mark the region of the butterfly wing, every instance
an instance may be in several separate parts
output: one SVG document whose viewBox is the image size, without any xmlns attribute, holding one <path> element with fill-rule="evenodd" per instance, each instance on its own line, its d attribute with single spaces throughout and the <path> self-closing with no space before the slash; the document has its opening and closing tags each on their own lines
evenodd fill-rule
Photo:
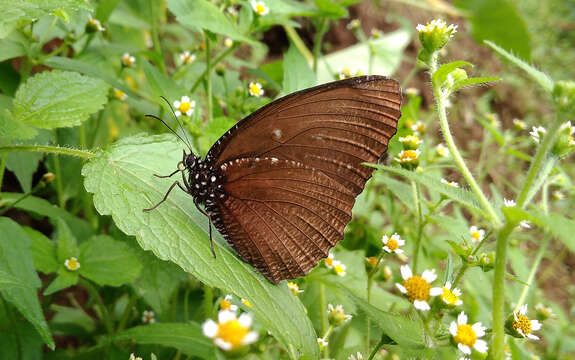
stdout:
<svg viewBox="0 0 575 360">
<path fill-rule="evenodd" d="M 243 259 L 252 264 L 272 282 L 304 275 L 328 254 L 330 248 L 343 238 L 343 230 L 351 218 L 351 211 L 356 197 L 361 191 L 374 170 L 361 164 L 365 162 L 377 162 L 385 152 L 390 138 L 395 134 L 400 112 L 401 96 L 398 82 L 379 76 L 366 76 L 331 83 L 294 93 L 271 103 L 244 119 L 222 136 L 210 150 L 206 158 L 213 168 L 219 168 L 225 178 L 224 189 L 227 195 L 224 199 L 211 202 L 206 208 L 214 224 Z"/>
</svg>

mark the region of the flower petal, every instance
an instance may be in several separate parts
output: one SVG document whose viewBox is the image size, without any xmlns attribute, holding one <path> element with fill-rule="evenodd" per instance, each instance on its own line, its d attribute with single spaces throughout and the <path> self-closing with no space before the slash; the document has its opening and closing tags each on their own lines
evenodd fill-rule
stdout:
<svg viewBox="0 0 575 360">
<path fill-rule="evenodd" d="M 252 315 L 248 313 L 242 313 L 239 318 L 238 321 L 238 323 L 244 327 L 248 328 L 249 327 L 252 325 L 253 319 Z"/>
<path fill-rule="evenodd" d="M 527 304 L 523 304 L 520 308 L 519 310 L 519 314 L 524 315 L 528 314 L 527 313 Z"/>
<path fill-rule="evenodd" d="M 457 320 L 457 324 L 460 325 L 467 324 L 468 319 L 466 314 L 462 311 L 458 316 Z"/>
<path fill-rule="evenodd" d="M 399 283 L 394 284 L 396 285 L 396 286 L 399 290 L 401 292 L 404 294 L 408 293 L 407 292 L 407 289 L 401 284 Z"/>
<path fill-rule="evenodd" d="M 173 113 L 175 113 L 176 117 L 178 117 L 182 115 L 181 111 L 177 110 Z"/>
<path fill-rule="evenodd" d="M 437 296 L 442 295 L 443 291 L 443 289 L 438 287 L 435 287 L 430 289 L 430 296 Z"/>
<path fill-rule="evenodd" d="M 190 102 L 190 98 L 187 96 L 182 96 L 181 101 L 181 102 L 185 103 L 189 103 Z"/>
<path fill-rule="evenodd" d="M 254 343 L 258 338 L 258 333 L 254 331 L 250 331 L 242 340 L 242 345 L 248 345 Z"/>
<path fill-rule="evenodd" d="M 481 322 L 478 322 L 474 324 L 473 323 L 472 327 L 477 337 L 482 337 L 485 335 L 485 331 L 486 329 L 482 324 Z"/>
<path fill-rule="evenodd" d="M 211 319 L 208 319 L 203 323 L 202 328 L 203 335 L 209 338 L 214 338 L 216 335 L 218 330 L 218 326 L 216 322 Z"/>
<path fill-rule="evenodd" d="M 452 321 L 449 328 L 449 331 L 452 336 L 456 336 L 457 334 L 458 326 L 456 322 L 454 321 Z"/>
<path fill-rule="evenodd" d="M 536 331 L 540 329 L 542 325 L 538 320 L 531 320 L 531 327 L 532 331 Z"/>
<path fill-rule="evenodd" d="M 430 310 L 430 306 L 426 301 L 416 300 L 413 303 L 415 308 L 420 310 L 422 311 L 426 311 Z"/>
<path fill-rule="evenodd" d="M 220 323 L 224 323 L 228 321 L 236 319 L 236 313 L 228 310 L 223 310 L 218 313 L 218 322 Z"/>
<path fill-rule="evenodd" d="M 232 349 L 232 344 L 223 340 L 219 338 L 217 338 L 214 340 L 214 344 L 215 344 L 222 349 L 226 351 L 228 351 Z"/>
<path fill-rule="evenodd" d="M 412 277 L 413 275 L 409 265 L 404 265 L 400 267 L 400 271 L 403 279 L 406 280 Z"/>
<path fill-rule="evenodd" d="M 531 334 L 527 334 L 527 337 L 532 340 L 537 340 L 541 339 L 539 337 L 535 335 L 530 333 Z"/>
<path fill-rule="evenodd" d="M 463 353 L 468 355 L 471 354 L 471 350 L 469 346 L 459 343 L 458 342 L 458 347 Z"/>
<path fill-rule="evenodd" d="M 422 273 L 421 277 L 424 279 L 429 283 L 433 282 L 437 277 L 436 272 L 435 274 L 435 269 L 431 269 L 433 270 L 426 270 Z"/>
<path fill-rule="evenodd" d="M 481 353 L 486 353 L 488 348 L 487 343 L 486 341 L 482 340 L 476 340 L 474 347 L 475 350 Z"/>
</svg>

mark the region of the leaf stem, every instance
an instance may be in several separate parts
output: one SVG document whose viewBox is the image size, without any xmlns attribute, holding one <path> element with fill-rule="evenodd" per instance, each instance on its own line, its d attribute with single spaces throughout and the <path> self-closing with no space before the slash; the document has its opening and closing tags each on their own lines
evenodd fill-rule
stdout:
<svg viewBox="0 0 575 360">
<path fill-rule="evenodd" d="M 321 326 L 321 332 L 324 333 L 326 332 L 328 325 L 327 313 L 326 294 L 325 284 L 321 283 L 318 285 L 320 286 L 319 291 L 320 312 Z"/>
<path fill-rule="evenodd" d="M 418 226 L 417 233 L 415 240 L 415 245 L 413 256 L 413 272 L 417 274 L 417 270 L 419 255 L 419 251 L 421 246 L 421 242 L 423 223 L 421 213 L 420 203 L 419 196 L 419 188 L 416 182 L 412 180 L 411 183 L 415 208 L 416 217 Z"/>
<path fill-rule="evenodd" d="M 521 306 L 524 302 L 527 295 L 530 289 L 536 274 L 539 266 L 552 237 L 548 235 L 545 238 L 543 242 L 540 246 L 537 254 L 532 266 L 526 282 L 523 288 L 514 310 L 514 312 L 518 311 Z"/>
<path fill-rule="evenodd" d="M 106 328 L 108 334 L 113 335 L 114 331 L 111 318 L 107 308 L 104 303 L 102 299 L 98 290 L 91 282 L 80 277 L 79 284 L 86 289 L 89 293 L 95 300 L 97 304 L 100 309 L 102 321 L 103 321 Z"/>
<path fill-rule="evenodd" d="M 377 353 L 377 352 L 385 343 L 388 339 L 388 337 L 384 334 L 383 334 L 379 342 L 376 346 L 372 351 L 368 358 L 368 360 L 372 360 Z"/>
<path fill-rule="evenodd" d="M 116 333 L 120 332 L 125 328 L 128 321 L 132 312 L 132 310 L 136 303 L 138 299 L 138 298 L 135 294 L 129 293 L 130 297 L 129 302 L 126 307 L 123 313 L 119 323 L 117 327 Z"/>
<path fill-rule="evenodd" d="M 494 274 L 493 285 L 493 306 L 492 310 L 493 322 L 493 332 L 492 343 L 491 358 L 495 360 L 500 360 L 504 359 L 504 344 L 505 334 L 504 330 L 505 320 L 505 281 L 506 263 L 507 241 L 510 234 L 517 225 L 513 222 L 507 222 L 499 231 L 496 242 L 496 254 Z"/>
<path fill-rule="evenodd" d="M 326 18 L 322 18 L 320 21 L 315 38 L 313 49 L 313 70 L 316 74 L 317 72 L 318 63 L 324 36 L 327 31 L 328 27 L 328 22 Z"/>
<path fill-rule="evenodd" d="M 79 157 L 87 159 L 97 156 L 94 153 L 84 150 L 63 147 L 55 146 L 33 145 L 11 145 L 9 146 L 0 146 L 0 153 L 11 152 L 38 152 L 52 154 L 59 154 Z"/>
<path fill-rule="evenodd" d="M 234 42 L 233 46 L 229 48 L 226 50 L 211 62 L 212 67 L 214 67 L 220 62 L 224 59 L 236 49 L 239 45 L 239 43 L 235 42 Z M 197 88 L 200 84 L 206 75 L 207 71 L 207 67 L 201 75 L 200 75 L 196 81 L 192 86 L 190 92 L 193 93 Z M 177 77 L 178 73 L 175 74 L 174 77 Z"/>
<path fill-rule="evenodd" d="M 61 174 L 61 168 L 60 164 L 59 155 L 54 153 L 53 157 L 55 176 L 57 194 L 58 204 L 61 208 L 65 208 L 65 201 L 63 191 L 62 179 Z"/>
<path fill-rule="evenodd" d="M 151 34 L 154 51 L 157 53 L 158 57 L 156 64 L 160 69 L 163 74 L 167 74 L 166 68 L 164 63 L 164 59 L 159 38 L 158 23 L 160 20 L 160 14 L 159 7 L 154 9 L 154 4 L 159 2 L 150 0 L 149 3 L 150 18 L 151 24 Z"/>
<path fill-rule="evenodd" d="M 314 64 L 314 57 L 305 44 L 299 35 L 292 26 L 284 25 L 283 27 L 288 37 L 304 57 L 309 64 Z"/>
</svg>

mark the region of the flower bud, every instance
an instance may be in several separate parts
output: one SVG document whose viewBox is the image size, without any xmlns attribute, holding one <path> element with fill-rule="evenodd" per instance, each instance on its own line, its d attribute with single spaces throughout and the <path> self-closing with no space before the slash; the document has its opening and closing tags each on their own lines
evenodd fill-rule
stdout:
<svg viewBox="0 0 575 360">
<path fill-rule="evenodd" d="M 487 254 L 483 253 L 479 255 L 479 265 L 482 269 L 484 272 L 488 272 L 494 268 L 495 254 L 494 252 L 491 252 Z"/>
<path fill-rule="evenodd" d="M 560 158 L 566 157 L 572 153 L 575 149 L 575 140 L 574 136 L 575 132 L 575 126 L 572 126 L 570 120 L 569 122 L 563 123 L 559 129 L 557 139 L 551 151 L 554 155 Z"/>
<path fill-rule="evenodd" d="M 350 315 L 345 314 L 342 305 L 338 305 L 334 307 L 332 304 L 328 304 L 328 318 L 329 324 L 334 326 L 338 326 L 351 319 L 353 317 Z"/>
<path fill-rule="evenodd" d="M 575 82 L 571 81 L 556 81 L 552 93 L 552 94 L 555 101 L 558 105 L 560 109 L 564 110 L 573 109 L 575 106 Z"/>
<path fill-rule="evenodd" d="M 46 183 L 49 183 L 55 180 L 55 175 L 51 172 L 47 172 L 42 176 L 42 180 Z"/>
<path fill-rule="evenodd" d="M 439 19 L 435 19 L 425 25 L 419 24 L 417 25 L 416 29 L 419 33 L 419 38 L 423 47 L 418 57 L 421 61 L 427 64 L 433 53 L 434 53 L 442 49 L 453 35 L 457 32 L 457 25 L 450 24 L 448 27 L 444 20 Z"/>
</svg>

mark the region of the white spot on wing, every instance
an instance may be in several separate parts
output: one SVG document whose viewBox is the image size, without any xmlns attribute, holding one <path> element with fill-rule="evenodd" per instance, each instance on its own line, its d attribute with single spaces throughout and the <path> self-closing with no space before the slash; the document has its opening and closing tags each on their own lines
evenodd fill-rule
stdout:
<svg viewBox="0 0 575 360">
<path fill-rule="evenodd" d="M 278 140 L 282 137 L 282 133 L 281 129 L 275 129 L 272 131 L 272 135 L 274 139 Z"/>
</svg>

